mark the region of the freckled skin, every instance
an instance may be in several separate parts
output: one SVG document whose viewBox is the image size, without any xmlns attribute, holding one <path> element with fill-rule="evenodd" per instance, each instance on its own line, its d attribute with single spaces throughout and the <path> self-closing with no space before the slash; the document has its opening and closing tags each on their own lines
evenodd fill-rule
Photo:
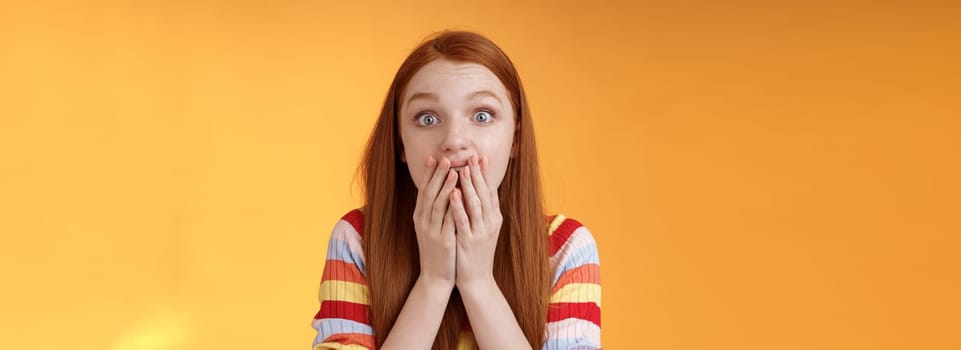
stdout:
<svg viewBox="0 0 961 350">
<path fill-rule="evenodd" d="M 515 127 L 515 117 L 507 90 L 497 77 L 484 66 L 474 63 L 465 63 L 439 59 L 429 63 L 416 72 L 406 87 L 398 115 L 399 128 L 404 148 L 402 159 L 406 162 L 412 178 L 419 188 L 432 175 L 424 165 L 430 155 L 439 160 L 445 157 L 453 161 L 464 160 L 473 155 L 478 157 L 487 156 L 489 165 L 483 174 L 490 188 L 497 188 L 502 181 L 512 152 Z M 417 98 L 408 103 L 408 99 L 416 93 L 436 94 L 436 98 Z M 484 94 L 474 95 L 475 92 L 487 90 L 497 98 Z M 489 120 L 482 117 L 484 111 L 488 112 Z"/>
</svg>

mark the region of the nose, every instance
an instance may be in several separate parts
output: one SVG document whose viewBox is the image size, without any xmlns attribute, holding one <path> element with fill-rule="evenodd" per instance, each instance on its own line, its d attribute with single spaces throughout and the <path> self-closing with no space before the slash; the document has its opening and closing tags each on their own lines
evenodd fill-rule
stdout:
<svg viewBox="0 0 961 350">
<path fill-rule="evenodd" d="M 467 131 L 459 120 L 453 120 L 447 124 L 446 133 L 442 146 L 445 152 L 455 152 L 467 148 L 470 141 L 469 135 L 467 135 Z"/>
</svg>

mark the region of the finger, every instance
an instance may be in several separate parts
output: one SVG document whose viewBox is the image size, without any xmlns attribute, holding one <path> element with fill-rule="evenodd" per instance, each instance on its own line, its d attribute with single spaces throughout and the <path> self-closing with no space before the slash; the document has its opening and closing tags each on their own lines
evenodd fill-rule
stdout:
<svg viewBox="0 0 961 350">
<path fill-rule="evenodd" d="M 448 175 L 442 187 L 432 203 L 432 212 L 431 227 L 437 228 L 435 232 L 439 233 L 443 218 L 449 206 L 447 202 L 451 191 L 454 187 L 457 181 L 457 172 L 452 170 L 448 170 Z"/>
<path fill-rule="evenodd" d="M 444 179 L 448 174 L 450 167 L 450 160 L 445 157 L 438 161 L 436 166 L 433 170 L 432 176 L 426 185 L 421 188 L 426 191 L 427 198 L 432 198 L 432 195 L 436 194 L 440 187 L 443 185 Z"/>
<path fill-rule="evenodd" d="M 501 208 L 499 197 L 499 187 L 489 188 L 490 202 L 490 207 L 492 211 L 496 211 L 499 218 L 500 216 L 500 206 Z M 489 167 L 489 160 L 485 155 L 481 162 L 481 168 L 483 171 L 487 171 Z"/>
<path fill-rule="evenodd" d="M 478 191 L 474 187 L 471 177 L 471 167 L 469 166 L 462 169 L 463 175 L 461 178 L 461 188 L 466 209 L 467 214 L 472 222 L 479 220 L 483 220 L 485 214 L 482 209 L 482 200 L 480 199 Z M 471 159 L 467 162 L 470 163 Z"/>
<path fill-rule="evenodd" d="M 429 211 L 436 198 L 436 195 L 440 188 L 442 186 L 449 171 L 450 162 L 446 157 L 436 162 L 436 168 L 434 166 L 430 180 L 419 190 L 425 192 L 422 194 L 423 198 L 422 207 Z"/>
<path fill-rule="evenodd" d="M 453 210 L 448 209 L 445 215 L 443 225 L 442 223 L 441 238 L 454 237 L 455 233 L 455 224 L 453 216 Z"/>
<path fill-rule="evenodd" d="M 426 192 L 425 187 L 429 181 L 423 180 L 418 180 L 422 182 L 417 186 L 421 189 L 417 191 L 416 204 L 414 214 L 415 219 L 419 221 L 418 224 L 422 224 L 425 223 L 421 221 L 425 216 L 422 212 L 426 206 L 426 196 L 423 194 Z M 425 173 L 429 174 L 433 173 L 436 169 L 437 163 L 433 156 L 429 156 L 424 165 L 424 168 L 428 171 Z"/>
<path fill-rule="evenodd" d="M 481 168 L 481 160 L 473 156 L 469 163 L 469 167 L 471 168 L 471 179 L 480 200 L 481 211 L 484 213 L 490 212 L 492 205 L 490 198 L 490 190 L 484 177 Z M 487 158 L 485 155 L 483 159 Z"/>
<path fill-rule="evenodd" d="M 429 176 L 422 180 L 418 179 L 418 195 L 418 199 L 417 204 L 422 204 L 423 197 L 422 193 L 426 192 L 426 188 L 433 176 Z M 434 173 L 439 165 L 435 158 L 430 155 L 424 164 L 424 169 L 426 170 L 425 174 L 434 174 Z"/>
<path fill-rule="evenodd" d="M 439 165 L 439 162 L 431 155 L 429 155 L 425 163 L 425 167 L 427 170 L 427 174 L 432 174 Z M 425 188 L 429 182 L 431 178 L 429 175 L 427 178 L 422 179 L 418 179 L 421 188 Z"/>
<path fill-rule="evenodd" d="M 491 210 L 497 211 L 498 218 L 500 215 L 500 209 L 501 207 L 499 197 L 499 186 L 497 187 L 489 188 L 490 202 L 490 206 Z M 483 171 L 487 171 L 489 167 L 489 157 L 484 156 L 481 163 L 481 168 Z"/>
<path fill-rule="evenodd" d="M 467 235 L 461 237 L 469 237 L 473 235 L 470 225 L 469 219 L 463 203 L 463 196 L 461 190 L 455 189 L 451 196 L 451 206 L 450 210 L 452 213 L 456 229 L 458 235 Z"/>
</svg>

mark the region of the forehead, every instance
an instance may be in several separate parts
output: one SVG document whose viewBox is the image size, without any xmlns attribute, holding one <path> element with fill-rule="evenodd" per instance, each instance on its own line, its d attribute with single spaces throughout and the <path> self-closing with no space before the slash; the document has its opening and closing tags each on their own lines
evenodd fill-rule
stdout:
<svg viewBox="0 0 961 350">
<path fill-rule="evenodd" d="M 444 59 L 438 59 L 428 63 L 416 72 L 409 82 L 404 92 L 403 100 L 406 101 L 412 94 L 424 92 L 438 94 L 443 100 L 445 95 L 457 94 L 449 97 L 460 97 L 456 95 L 468 94 L 480 90 L 489 90 L 500 96 L 503 100 L 507 97 L 506 88 L 492 72 L 484 66 L 473 62 L 457 62 Z"/>
</svg>

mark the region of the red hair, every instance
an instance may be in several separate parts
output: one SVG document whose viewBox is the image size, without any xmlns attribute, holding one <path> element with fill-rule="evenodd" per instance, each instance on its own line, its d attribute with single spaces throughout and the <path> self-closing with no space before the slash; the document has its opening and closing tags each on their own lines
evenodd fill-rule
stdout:
<svg viewBox="0 0 961 350">
<path fill-rule="evenodd" d="M 545 331 L 550 287 L 548 239 L 533 126 L 528 106 L 518 73 L 505 53 L 486 37 L 472 32 L 443 31 L 419 45 L 406 59 L 396 73 L 369 141 L 359 169 L 365 198 L 363 248 L 366 259 L 366 276 L 370 293 L 370 317 L 377 346 L 381 345 L 394 324 L 420 271 L 418 246 L 412 218 L 416 202 L 417 189 L 406 166 L 401 160 L 403 147 L 399 134 L 397 114 L 406 85 L 417 71 L 429 62 L 440 59 L 481 64 L 490 70 L 507 89 L 514 112 L 516 124 L 514 138 L 516 153 L 509 163 L 503 180 L 498 190 L 503 221 L 495 255 L 494 276 L 530 345 L 536 349 L 541 347 Z M 433 349 L 450 349 L 456 347 L 459 335 L 467 320 L 463 303 L 456 289 L 448 304 L 441 326 L 434 343 Z"/>
</svg>

